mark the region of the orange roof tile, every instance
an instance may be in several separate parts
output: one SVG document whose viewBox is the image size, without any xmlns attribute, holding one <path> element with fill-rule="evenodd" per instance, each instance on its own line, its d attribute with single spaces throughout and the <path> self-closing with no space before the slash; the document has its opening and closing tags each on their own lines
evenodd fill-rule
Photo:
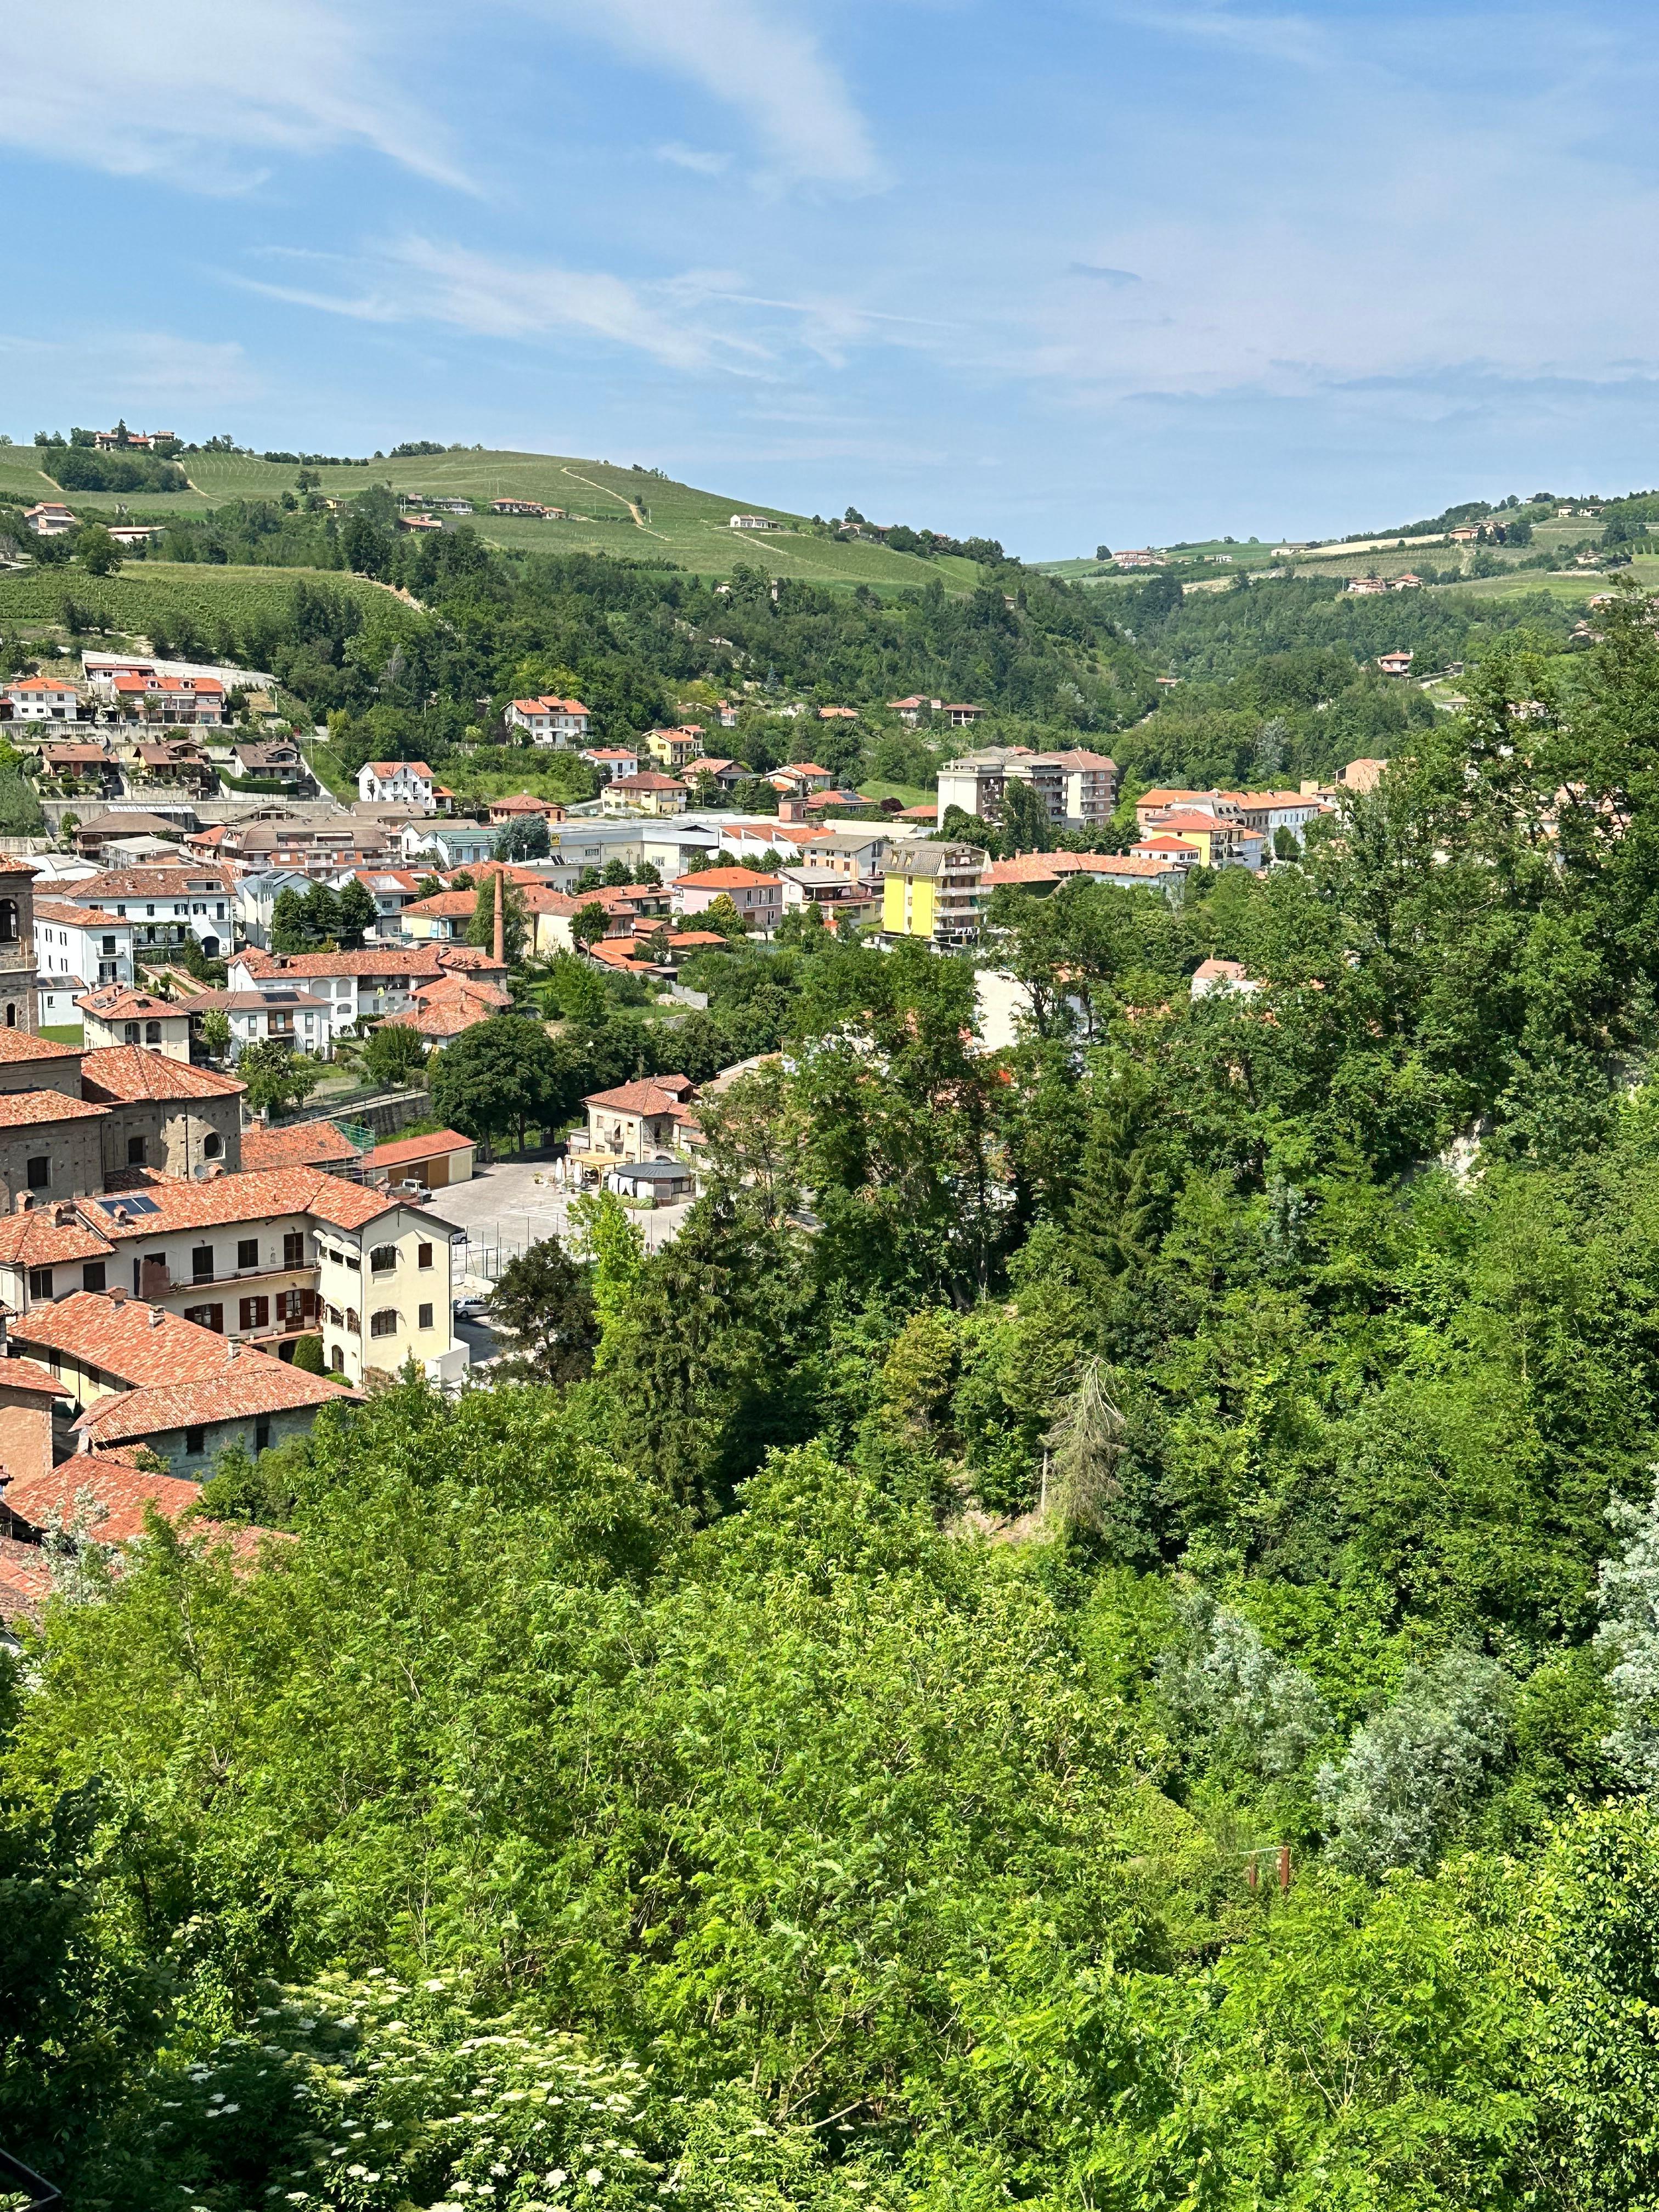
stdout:
<svg viewBox="0 0 1659 2212">
<path fill-rule="evenodd" d="M 781 888 L 782 878 L 779 876 L 736 866 L 714 868 L 674 879 L 676 887 L 691 886 L 723 890 L 762 885 Z"/>
<path fill-rule="evenodd" d="M 81 1064 L 84 1095 L 99 1101 L 124 1102 L 240 1095 L 246 1086 L 234 1078 L 215 1070 L 186 1063 L 136 1045 L 98 1048 L 85 1053 Z M 185 1010 L 180 1005 L 171 1010 L 180 1013 Z"/>
<path fill-rule="evenodd" d="M 683 1097 L 691 1090 L 689 1079 L 682 1076 L 665 1079 L 672 1088 L 650 1079 L 631 1081 L 613 1089 L 588 1096 L 583 1104 L 626 1113 L 655 1115 L 669 1113 L 680 1105 Z"/>
<path fill-rule="evenodd" d="M 242 1345 L 214 1336 L 224 1355 L 219 1372 L 193 1381 L 145 1385 L 98 1399 L 76 1420 L 75 1428 L 96 1442 L 112 1443 L 279 1411 L 293 1411 L 357 1400 L 358 1392 Z"/>
<path fill-rule="evenodd" d="M 0 1218 L 0 1265 L 15 1267 L 43 1267 L 106 1256 L 114 1249 L 76 1218 L 59 1223 L 54 1209 L 42 1207 Z"/>
<path fill-rule="evenodd" d="M 453 1130 L 443 1131 L 379 1146 L 367 1158 L 366 1165 L 370 1168 L 386 1168 L 474 1148 L 474 1141 Z"/>
<path fill-rule="evenodd" d="M 3 1502 L 21 1521 L 38 1528 L 74 1526 L 84 1513 L 86 1536 L 95 1544 L 117 1545 L 133 1541 L 145 1534 L 146 1508 L 152 1506 L 163 1520 L 177 1523 L 197 1505 L 202 1486 L 188 1480 L 140 1470 L 125 1454 L 93 1452 L 78 1455 L 43 1473 L 12 1478 L 4 1489 Z M 276 1532 L 202 1518 L 191 1521 L 187 1531 L 214 1542 L 228 1541 L 239 1556 L 252 1558 L 265 1538 L 276 1536 Z"/>
<path fill-rule="evenodd" d="M 80 1048 L 53 1042 L 18 1029 L 0 1029 L 0 1062 L 38 1061 L 80 1056 Z"/>
<path fill-rule="evenodd" d="M 334 1125 L 327 1121 L 313 1121 L 276 1128 L 252 1126 L 242 1133 L 241 1161 L 244 1174 L 290 1168 L 354 1164 L 363 1156 Z"/>
<path fill-rule="evenodd" d="M 90 1118 L 107 1114 L 107 1107 L 69 1097 L 55 1091 L 33 1090 L 0 1094 L 0 1126 L 22 1127 L 48 1124 L 55 1121 Z"/>
</svg>

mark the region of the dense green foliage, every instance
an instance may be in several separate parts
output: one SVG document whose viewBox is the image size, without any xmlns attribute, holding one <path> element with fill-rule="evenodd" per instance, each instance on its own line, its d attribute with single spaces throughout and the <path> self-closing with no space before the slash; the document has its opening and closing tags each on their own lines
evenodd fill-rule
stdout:
<svg viewBox="0 0 1659 2212">
<path fill-rule="evenodd" d="M 632 2206 L 665 2193 L 724 2207 L 1089 2205 L 1103 2212 L 1425 2212 L 1431 2205 L 1587 2212 L 1659 2203 L 1659 1830 L 1648 1796 L 1659 1767 L 1659 652 L 1648 603 L 1628 592 L 1595 649 L 1565 659 L 1548 635 L 1487 640 L 1457 718 L 1404 705 L 1333 641 L 1291 640 L 1158 710 L 1138 744 L 1318 745 L 1314 717 L 1388 743 L 1396 764 L 1303 855 L 1265 876 L 1196 873 L 1180 903 L 1090 881 L 1000 893 L 985 957 L 1025 988 L 1017 1042 L 979 1048 L 975 966 L 910 941 L 882 953 L 823 931 L 703 954 L 682 972 L 710 1003 L 670 1027 L 570 956 L 522 978 L 559 1024 L 494 1016 L 431 1061 L 433 1112 L 489 1143 L 561 1125 L 584 1094 L 639 1073 L 762 1064 L 702 1100 L 705 1194 L 652 1249 L 617 1199 L 578 1202 L 568 1241 L 533 1247 L 500 1286 L 506 1367 L 453 1400 L 409 1377 L 254 1462 L 227 1453 L 204 1505 L 276 1530 L 257 1571 L 158 1523 L 109 1581 L 92 1562 L 7 1685 L 0 1804 L 0 1914 L 1 2114 L 9 2142 L 90 2206 L 543 2207 Z M 649 570 L 597 576 L 478 569 L 477 623 L 431 623 L 438 653 L 579 657 L 601 629 L 634 672 L 679 651 L 702 586 Z M 903 618 L 944 653 L 1000 618 L 922 596 Z M 817 617 L 732 592 L 723 635 Z M 1048 650 L 999 593 L 1024 683 Z M 1241 962 L 1253 989 L 1191 990 L 1209 957 Z"/>
</svg>

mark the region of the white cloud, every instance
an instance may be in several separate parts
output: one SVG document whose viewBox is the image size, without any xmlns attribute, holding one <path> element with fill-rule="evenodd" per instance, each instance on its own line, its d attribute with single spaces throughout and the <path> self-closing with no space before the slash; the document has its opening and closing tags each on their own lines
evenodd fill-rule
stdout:
<svg viewBox="0 0 1659 2212">
<path fill-rule="evenodd" d="M 633 61 L 688 78 L 713 98 L 746 114 L 777 171 L 795 179 L 847 187 L 868 188 L 882 181 L 882 170 L 867 125 L 812 33 L 790 12 L 789 0 L 539 0 L 540 6 L 585 35 L 603 40 Z"/>
<path fill-rule="evenodd" d="M 40 155 L 223 194 L 260 182 L 262 156 L 313 154 L 327 145 L 363 144 L 415 172 L 450 185 L 466 184 L 444 131 L 397 88 L 382 52 L 358 21 L 321 0 L 8 0 L 0 12 L 0 139 Z"/>
<path fill-rule="evenodd" d="M 728 153 L 696 149 L 671 141 L 655 148 L 657 159 L 696 173 L 712 176 L 722 174 L 732 166 L 732 156 Z"/>
<path fill-rule="evenodd" d="M 459 246 L 413 236 L 352 264 L 298 252 L 283 257 L 301 268 L 343 264 L 350 273 L 351 290 L 330 290 L 310 284 L 234 279 L 267 296 L 369 322 L 432 322 L 480 337 L 529 341 L 580 333 L 644 353 L 669 366 L 692 370 L 763 360 L 764 349 L 724 329 L 697 321 L 683 280 L 636 284 L 607 273 L 503 261 Z M 707 298 L 707 287 L 693 280 L 689 296 Z"/>
</svg>

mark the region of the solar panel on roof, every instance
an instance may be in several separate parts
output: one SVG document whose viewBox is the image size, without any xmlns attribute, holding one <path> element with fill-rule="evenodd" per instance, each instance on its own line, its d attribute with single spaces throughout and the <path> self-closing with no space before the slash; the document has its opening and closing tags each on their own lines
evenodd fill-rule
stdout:
<svg viewBox="0 0 1659 2212">
<path fill-rule="evenodd" d="M 160 1208 L 156 1201 L 143 1195 L 124 1195 L 118 1198 L 106 1199 L 100 1201 L 105 1211 L 112 1215 L 133 1214 L 139 1215 L 159 1212 Z"/>
</svg>

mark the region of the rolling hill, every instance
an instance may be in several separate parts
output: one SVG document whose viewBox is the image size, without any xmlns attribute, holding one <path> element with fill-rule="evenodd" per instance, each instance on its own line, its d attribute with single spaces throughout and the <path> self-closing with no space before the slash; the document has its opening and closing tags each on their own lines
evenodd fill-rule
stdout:
<svg viewBox="0 0 1659 2212">
<path fill-rule="evenodd" d="M 970 588 L 977 578 L 975 563 L 956 557 L 926 559 L 872 542 L 838 543 L 819 532 L 806 518 L 736 496 L 711 493 L 652 472 L 580 458 L 525 453 L 459 449 L 317 471 L 325 494 L 349 496 L 380 483 L 402 495 L 467 498 L 484 511 L 493 498 L 513 497 L 562 508 L 566 519 L 553 521 L 475 513 L 471 525 L 489 542 L 518 550 L 579 550 L 668 561 L 702 575 L 725 577 L 738 562 L 759 567 L 773 576 L 891 589 L 921 586 L 937 577 L 953 591 Z M 123 508 L 139 520 L 160 520 L 170 513 L 201 513 L 232 500 L 276 496 L 295 488 L 295 467 L 244 453 L 192 453 L 180 457 L 192 489 L 178 494 L 63 492 L 39 466 L 41 448 L 0 447 L 0 500 L 67 497 L 78 513 L 108 516 Z M 728 520 L 736 512 L 762 514 L 781 526 L 775 532 L 736 532 Z"/>
</svg>

